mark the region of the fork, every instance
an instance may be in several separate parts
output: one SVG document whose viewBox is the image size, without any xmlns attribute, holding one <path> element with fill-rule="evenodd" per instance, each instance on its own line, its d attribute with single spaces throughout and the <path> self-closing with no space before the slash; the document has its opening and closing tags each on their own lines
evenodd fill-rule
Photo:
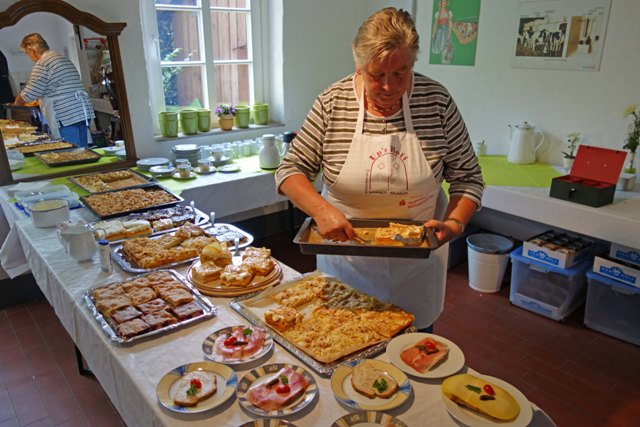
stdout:
<svg viewBox="0 0 640 427">
<path fill-rule="evenodd" d="M 234 239 L 234 252 L 233 257 L 239 256 L 240 251 L 239 246 L 239 239 L 240 238 L 236 237 Z"/>
</svg>

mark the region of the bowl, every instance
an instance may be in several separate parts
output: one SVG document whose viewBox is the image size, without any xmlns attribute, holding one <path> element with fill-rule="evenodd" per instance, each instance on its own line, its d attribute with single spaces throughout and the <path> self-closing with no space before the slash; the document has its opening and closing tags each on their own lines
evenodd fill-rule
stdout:
<svg viewBox="0 0 640 427">
<path fill-rule="evenodd" d="M 120 151 L 124 149 L 122 147 L 114 146 L 108 146 L 101 149 L 104 151 L 105 156 L 114 156 Z"/>
<path fill-rule="evenodd" d="M 30 204 L 27 208 L 29 211 L 30 216 L 35 227 L 42 228 L 53 227 L 58 224 L 69 220 L 69 203 L 67 200 L 59 199 L 54 199 L 50 200 L 43 200 Z"/>
</svg>

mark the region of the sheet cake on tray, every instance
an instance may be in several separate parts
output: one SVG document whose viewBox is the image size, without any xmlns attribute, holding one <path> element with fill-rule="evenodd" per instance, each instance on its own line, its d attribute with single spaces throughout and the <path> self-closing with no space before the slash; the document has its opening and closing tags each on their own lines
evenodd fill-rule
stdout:
<svg viewBox="0 0 640 427">
<path fill-rule="evenodd" d="M 231 302 L 230 306 L 254 324 L 268 327 L 274 331 L 274 339 L 322 375 L 330 375 L 336 367 L 344 361 L 373 356 L 384 349 L 385 343 L 394 336 L 409 329 L 414 319 L 413 315 L 391 304 L 382 302 L 353 288 L 340 280 L 326 275 L 319 270 L 292 281 L 278 285 L 249 298 L 239 298 Z"/>
</svg>

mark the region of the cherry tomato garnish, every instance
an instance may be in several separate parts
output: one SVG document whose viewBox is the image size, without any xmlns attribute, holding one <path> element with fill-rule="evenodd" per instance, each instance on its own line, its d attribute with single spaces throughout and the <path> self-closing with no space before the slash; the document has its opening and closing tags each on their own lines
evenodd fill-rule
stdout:
<svg viewBox="0 0 640 427">
<path fill-rule="evenodd" d="M 483 387 L 483 390 L 488 394 L 493 396 L 494 394 L 495 396 L 495 392 L 491 385 L 487 384 L 486 383 Z"/>
<path fill-rule="evenodd" d="M 281 385 L 277 387 L 276 387 L 275 391 L 278 393 L 286 393 L 290 392 L 290 387 L 287 385 Z"/>
<path fill-rule="evenodd" d="M 238 339 L 234 336 L 231 336 L 225 340 L 224 343 L 225 346 L 232 346 L 237 340 Z"/>
<path fill-rule="evenodd" d="M 195 378 L 190 380 L 190 386 L 194 386 L 194 387 L 199 389 L 203 387 L 202 386 L 201 382 L 197 379 L 196 380 Z"/>
<path fill-rule="evenodd" d="M 432 341 L 427 341 L 425 344 L 427 350 L 435 350 L 436 348 L 436 347 L 435 343 L 431 342 Z"/>
</svg>

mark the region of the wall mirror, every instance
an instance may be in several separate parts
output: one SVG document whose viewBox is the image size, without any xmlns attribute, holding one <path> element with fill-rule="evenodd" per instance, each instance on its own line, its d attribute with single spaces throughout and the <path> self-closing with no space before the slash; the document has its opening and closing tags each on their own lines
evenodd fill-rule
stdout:
<svg viewBox="0 0 640 427">
<path fill-rule="evenodd" d="M 136 155 L 125 85 L 123 69 L 118 39 L 127 23 L 108 23 L 93 15 L 79 10 L 61 0 L 23 0 L 13 4 L 0 14 L 0 40 L 6 41 L 5 35 L 10 33 L 15 42 L 14 51 L 19 51 L 19 45 L 23 36 L 30 33 L 43 31 L 41 27 L 32 28 L 27 24 L 32 18 L 43 15 L 49 26 L 61 21 L 60 27 L 68 27 L 59 31 L 74 31 L 75 40 L 74 48 L 64 53 L 74 62 L 79 62 L 81 75 L 97 116 L 104 122 L 104 117 L 101 113 L 114 117 L 111 124 L 114 130 L 124 140 L 126 158 L 114 161 L 113 157 L 109 158 L 105 157 L 98 162 L 61 167 L 39 167 L 28 170 L 19 169 L 11 171 L 3 138 L 0 132 L 0 184 L 47 179 L 135 166 Z M 51 50 L 56 50 L 50 41 Z M 76 45 L 79 51 L 74 52 Z M 19 32 L 20 37 L 14 37 Z"/>
</svg>

